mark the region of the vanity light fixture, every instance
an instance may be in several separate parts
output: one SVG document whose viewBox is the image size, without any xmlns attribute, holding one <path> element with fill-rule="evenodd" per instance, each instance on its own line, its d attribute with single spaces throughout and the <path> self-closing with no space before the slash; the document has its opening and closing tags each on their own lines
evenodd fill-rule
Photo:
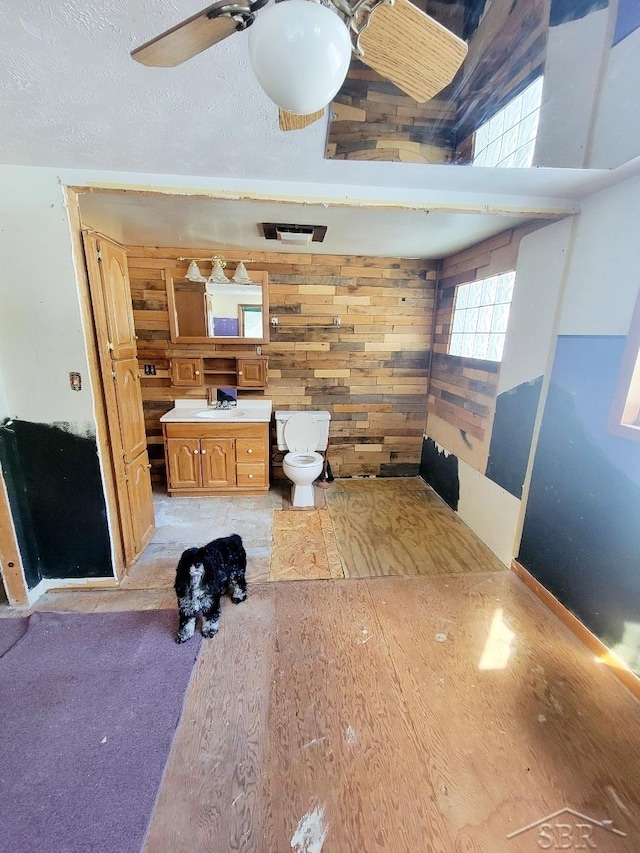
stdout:
<svg viewBox="0 0 640 853">
<path fill-rule="evenodd" d="M 195 260 L 192 260 L 190 263 L 185 276 L 188 280 L 196 282 L 203 282 L 207 279 L 202 275 L 198 266 Z"/>
<path fill-rule="evenodd" d="M 253 283 L 248 274 L 244 264 L 241 260 L 237 266 L 234 274 L 232 279 L 234 283 L 243 284 L 251 284 Z"/>
<path fill-rule="evenodd" d="M 210 258 L 200 258 L 178 257 L 177 261 L 190 261 L 185 277 L 189 280 L 196 282 L 204 282 L 207 284 L 227 284 L 230 280 L 224 272 L 224 269 L 229 261 L 221 256 L 215 255 Z M 246 258 L 235 261 L 230 261 L 237 264 L 233 279 L 234 283 L 249 284 L 253 283 L 249 277 L 244 264 L 253 262 L 253 259 Z M 207 277 L 202 275 L 198 266 L 198 261 L 203 262 L 208 262 L 212 264 L 212 269 L 211 274 Z"/>
</svg>

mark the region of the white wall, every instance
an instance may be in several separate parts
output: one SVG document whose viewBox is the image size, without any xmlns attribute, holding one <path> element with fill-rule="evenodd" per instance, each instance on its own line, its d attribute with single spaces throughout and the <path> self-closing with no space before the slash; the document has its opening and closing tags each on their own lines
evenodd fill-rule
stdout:
<svg viewBox="0 0 640 853">
<path fill-rule="evenodd" d="M 521 501 L 460 459 L 458 465 L 460 493 L 458 513 L 461 518 L 492 551 L 505 566 L 509 566 L 517 550 L 515 539 L 520 515 Z"/>
<path fill-rule="evenodd" d="M 550 349 L 562 277 L 566 259 L 573 218 L 569 217 L 525 236 L 520 244 L 516 268 L 516 281 L 510 313 L 508 330 L 498 384 L 498 394 L 524 383 L 530 381 L 544 374 Z"/>
<path fill-rule="evenodd" d="M 6 396 L 6 392 L 3 377 L 0 371 L 0 422 L 6 417 L 10 416 L 10 411 L 8 402 Z"/>
<path fill-rule="evenodd" d="M 640 236 L 639 223 L 640 177 L 636 177 L 592 197 L 584 202 L 580 216 L 568 277 L 559 335 L 627 335 L 640 281 Z"/>
<path fill-rule="evenodd" d="M 612 48 L 609 54 L 608 63 L 600 97 L 593 136 L 591 155 L 589 164 L 589 168 L 614 168 L 638 156 L 640 151 L 640 29 L 633 32 Z"/>
<path fill-rule="evenodd" d="M 54 170 L 11 167 L 0 167 L 0 256 L 2 260 L 2 275 L 0 279 L 0 369 L 4 382 L 4 403 L 0 395 L 0 403 L 8 413 L 21 419 L 44 423 L 67 422 L 72 430 L 82 432 L 94 429 L 93 404 L 72 253 L 70 230 L 63 192 Z M 81 392 L 71 392 L 68 374 L 72 371 L 80 372 L 83 380 Z"/>
<path fill-rule="evenodd" d="M 591 13 L 580 19 L 549 28 L 544 76 L 544 86 L 535 156 L 535 165 L 562 168 L 580 168 L 586 165 L 589 138 L 602 63 L 605 57 L 609 23 L 609 9 L 604 9 Z M 603 169 L 610 164 L 602 164 Z"/>
</svg>

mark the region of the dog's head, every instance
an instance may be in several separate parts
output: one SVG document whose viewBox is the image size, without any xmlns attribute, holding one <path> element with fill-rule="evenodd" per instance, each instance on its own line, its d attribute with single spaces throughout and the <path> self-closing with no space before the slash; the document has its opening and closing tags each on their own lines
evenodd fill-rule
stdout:
<svg viewBox="0 0 640 853">
<path fill-rule="evenodd" d="M 180 557 L 177 567 L 177 574 L 184 575 L 190 574 L 191 570 L 197 566 L 202 567 L 203 560 L 202 549 L 193 547 L 185 550 Z"/>
</svg>

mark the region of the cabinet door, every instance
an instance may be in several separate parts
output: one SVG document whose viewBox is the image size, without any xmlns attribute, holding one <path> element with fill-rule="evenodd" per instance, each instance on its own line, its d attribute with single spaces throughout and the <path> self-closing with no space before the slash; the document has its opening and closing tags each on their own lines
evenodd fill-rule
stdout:
<svg viewBox="0 0 640 853">
<path fill-rule="evenodd" d="M 227 438 L 200 439 L 202 474 L 202 487 L 207 488 L 216 488 L 231 487 L 235 485 L 235 460 L 234 439 Z"/>
<path fill-rule="evenodd" d="M 238 387 L 265 387 L 267 384 L 267 360 L 264 358 L 256 358 L 252 359 L 242 358 L 237 358 L 237 381 Z"/>
<path fill-rule="evenodd" d="M 112 362 L 113 377 L 116 388 L 116 401 L 122 446 L 122 452 L 125 462 L 129 462 L 136 458 L 146 447 L 146 437 L 140 383 L 138 372 L 138 362 L 136 358 Z"/>
<path fill-rule="evenodd" d="M 201 486 L 200 443 L 199 439 L 185 439 L 175 438 L 167 440 L 167 455 L 168 467 L 167 478 L 169 488 L 177 489 L 181 488 L 188 489 L 196 488 Z"/>
<path fill-rule="evenodd" d="M 104 239 L 99 239 L 98 244 L 109 341 L 109 348 L 114 359 L 130 358 L 136 356 L 136 340 L 127 265 L 125 251 Z"/>
<path fill-rule="evenodd" d="M 130 505 L 132 509 L 133 536 L 135 553 L 139 554 L 150 540 L 155 528 L 154 521 L 153 498 L 149 473 L 150 469 L 148 455 L 145 449 L 133 462 L 125 466 Z"/>
<path fill-rule="evenodd" d="M 176 386 L 191 387 L 196 387 L 203 384 L 203 363 L 202 358 L 173 358 L 171 361 L 171 374 L 172 384 Z"/>
</svg>

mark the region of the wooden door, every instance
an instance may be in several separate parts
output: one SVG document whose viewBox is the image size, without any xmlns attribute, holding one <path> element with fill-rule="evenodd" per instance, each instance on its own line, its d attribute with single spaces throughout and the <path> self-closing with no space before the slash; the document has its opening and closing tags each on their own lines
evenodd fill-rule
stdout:
<svg viewBox="0 0 640 853">
<path fill-rule="evenodd" d="M 237 363 L 237 381 L 238 387 L 265 387 L 267 384 L 267 361 L 263 358 L 248 359 L 238 358 Z"/>
<path fill-rule="evenodd" d="M 169 488 L 176 489 L 188 489 L 199 488 L 202 484 L 200 457 L 200 440 L 196 438 L 192 439 L 182 438 L 169 438 L 166 443 L 167 449 L 167 479 Z"/>
<path fill-rule="evenodd" d="M 129 496 L 129 502 L 132 509 L 132 531 L 135 553 L 140 553 L 152 537 L 155 529 L 151 483 L 149 474 L 150 466 L 146 448 L 135 460 L 126 466 L 126 479 Z"/>
<path fill-rule="evenodd" d="M 228 438 L 213 438 L 209 439 L 201 439 L 202 487 L 207 488 L 218 488 L 231 487 L 235 485 L 235 458 L 234 439 Z"/>
<path fill-rule="evenodd" d="M 106 323 L 108 334 L 108 347 L 114 359 L 132 358 L 136 356 L 136 340 L 126 256 L 124 250 L 119 246 L 103 238 L 98 238 L 97 252 L 103 280 L 106 315 Z"/>
<path fill-rule="evenodd" d="M 123 557 L 116 556 L 116 567 L 119 575 L 123 567 L 129 567 L 140 554 L 154 529 L 152 492 L 146 445 L 143 411 L 136 356 L 135 331 L 126 256 L 123 248 L 95 232 L 83 232 L 83 236 L 104 402 L 109 438 L 112 472 Z M 128 479 L 135 470 L 135 482 Z"/>
<path fill-rule="evenodd" d="M 132 358 L 119 361 L 113 361 L 113 378 L 116 388 L 116 395 L 123 453 L 125 462 L 129 463 L 146 450 L 146 435 L 142 413 L 142 399 L 137 359 Z"/>
</svg>

